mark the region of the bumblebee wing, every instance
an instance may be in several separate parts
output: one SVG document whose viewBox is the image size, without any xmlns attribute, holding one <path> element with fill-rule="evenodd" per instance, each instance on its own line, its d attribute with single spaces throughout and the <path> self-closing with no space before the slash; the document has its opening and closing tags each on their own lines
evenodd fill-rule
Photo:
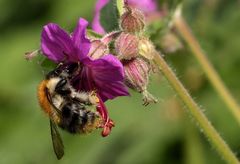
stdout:
<svg viewBox="0 0 240 164">
<path fill-rule="evenodd" d="M 52 105 L 54 109 L 59 115 L 61 112 L 54 104 L 51 96 L 47 88 L 45 89 L 45 93 L 47 97 L 48 101 L 51 105 L 51 107 Z"/>
<path fill-rule="evenodd" d="M 61 159 L 63 157 L 64 153 L 64 146 L 60 135 L 57 128 L 56 124 L 50 119 L 50 124 L 51 132 L 52 142 L 55 154 L 56 154 L 57 158 L 57 159 Z"/>
</svg>

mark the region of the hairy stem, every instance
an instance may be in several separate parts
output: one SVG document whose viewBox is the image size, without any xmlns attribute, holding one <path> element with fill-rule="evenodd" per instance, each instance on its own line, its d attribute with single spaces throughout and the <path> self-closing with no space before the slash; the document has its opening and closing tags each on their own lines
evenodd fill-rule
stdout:
<svg viewBox="0 0 240 164">
<path fill-rule="evenodd" d="M 212 84 L 215 89 L 218 93 L 222 100 L 228 107 L 228 108 L 240 125 L 240 108 L 239 106 L 220 78 L 215 70 L 207 58 L 206 55 L 201 48 L 197 40 L 192 33 L 189 27 L 184 19 L 181 15 L 181 8 L 179 7 L 176 12 L 174 22 L 174 24 L 178 31 L 182 37 L 187 43 L 191 50 L 193 55 L 195 56 L 209 80 Z"/>
<path fill-rule="evenodd" d="M 184 102 L 187 107 L 187 109 L 196 121 L 199 126 L 199 128 L 203 130 L 203 132 L 209 140 L 209 141 L 216 149 L 223 158 L 229 163 L 240 163 L 234 154 L 225 142 L 211 124 L 208 120 L 207 118 L 193 99 L 185 88 L 165 61 L 161 55 L 156 52 L 156 54 L 154 60 L 155 63 L 174 89 L 178 94 L 182 101 Z"/>
<path fill-rule="evenodd" d="M 119 13 L 119 15 L 122 15 L 124 11 L 124 8 L 125 0 L 117 0 L 117 2 L 116 2 Z"/>
</svg>

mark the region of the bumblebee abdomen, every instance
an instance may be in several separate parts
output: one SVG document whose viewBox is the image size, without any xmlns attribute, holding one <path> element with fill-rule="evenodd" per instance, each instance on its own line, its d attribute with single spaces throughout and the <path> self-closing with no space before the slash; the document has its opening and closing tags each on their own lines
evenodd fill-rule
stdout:
<svg viewBox="0 0 240 164">
<path fill-rule="evenodd" d="M 59 126 L 64 129 L 74 134 L 77 133 L 84 134 L 92 132 L 93 130 L 98 128 L 100 124 L 99 117 L 97 113 L 90 111 L 86 110 L 84 106 L 80 104 L 74 103 L 67 103 L 62 109 L 62 117 L 61 122 Z"/>
<path fill-rule="evenodd" d="M 81 131 L 84 133 L 90 133 L 94 130 L 98 128 L 99 128 L 102 123 L 102 121 L 99 116 L 98 113 L 92 112 L 91 111 L 87 111 L 87 112 L 86 116 L 87 120 L 86 124 L 82 127 Z"/>
</svg>

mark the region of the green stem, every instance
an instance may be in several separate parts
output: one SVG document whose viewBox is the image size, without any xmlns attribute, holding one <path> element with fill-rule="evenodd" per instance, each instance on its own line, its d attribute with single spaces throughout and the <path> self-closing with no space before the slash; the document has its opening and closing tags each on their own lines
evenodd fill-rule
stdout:
<svg viewBox="0 0 240 164">
<path fill-rule="evenodd" d="M 119 15 L 122 15 L 124 11 L 124 0 L 118 0 L 116 1 L 118 12 L 119 10 Z"/>
<path fill-rule="evenodd" d="M 200 128 L 209 140 L 211 144 L 215 147 L 221 156 L 229 163 L 239 163 L 239 161 L 231 150 L 221 137 L 208 120 L 207 118 L 196 103 L 192 98 L 188 92 L 184 87 L 180 81 L 179 81 L 174 73 L 165 61 L 160 54 L 156 53 L 154 60 L 155 63 L 166 78 L 180 97 L 187 107 L 188 110 L 193 117 L 197 122 Z"/>
<path fill-rule="evenodd" d="M 215 70 L 207 58 L 206 55 L 201 48 L 197 40 L 192 33 L 189 27 L 184 19 L 181 15 L 181 8 L 179 7 L 176 12 L 174 22 L 174 24 L 176 28 L 184 40 L 186 41 L 190 48 L 193 54 L 196 58 L 205 73 L 215 89 L 218 93 L 222 100 L 228 107 L 228 108 L 240 125 L 240 108 L 239 106 L 220 78 Z"/>
</svg>

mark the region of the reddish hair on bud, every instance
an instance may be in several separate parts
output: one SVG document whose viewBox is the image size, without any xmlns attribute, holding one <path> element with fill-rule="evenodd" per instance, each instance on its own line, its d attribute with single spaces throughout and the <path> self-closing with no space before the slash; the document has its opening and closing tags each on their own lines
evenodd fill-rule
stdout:
<svg viewBox="0 0 240 164">
<path fill-rule="evenodd" d="M 138 56 L 138 37 L 134 35 L 129 33 L 123 33 L 125 32 L 121 33 L 119 37 L 116 39 L 115 44 L 116 53 L 118 57 L 121 61 L 123 59 L 125 60 L 129 60 Z"/>
<path fill-rule="evenodd" d="M 134 8 L 132 8 L 127 5 L 125 5 L 125 8 L 126 10 L 120 18 L 120 27 L 121 27 L 123 31 L 131 33 L 138 33 L 144 30 L 145 24 L 145 17 L 143 13 L 139 10 Z"/>
</svg>

